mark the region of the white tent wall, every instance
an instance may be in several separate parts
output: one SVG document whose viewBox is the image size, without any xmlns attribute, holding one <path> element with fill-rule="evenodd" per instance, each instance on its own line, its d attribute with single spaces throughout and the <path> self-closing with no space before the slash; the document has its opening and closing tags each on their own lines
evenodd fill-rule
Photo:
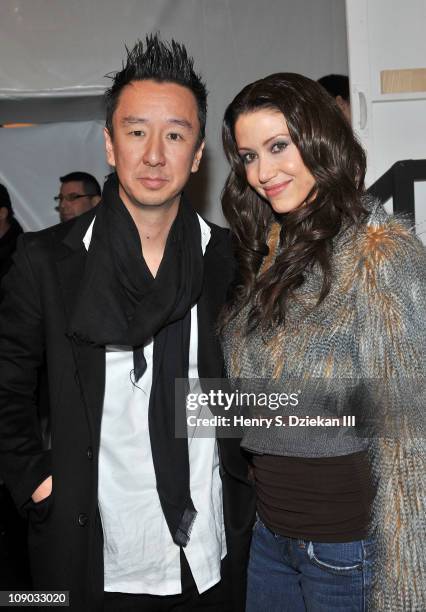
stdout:
<svg viewBox="0 0 426 612">
<path fill-rule="evenodd" d="M 51 209 L 51 198 L 57 188 L 59 174 L 74 170 L 92 171 L 99 179 L 106 173 L 100 125 L 94 124 L 91 132 L 86 123 L 71 123 L 70 120 L 102 119 L 102 110 L 97 98 L 110 82 L 104 75 L 120 68 L 125 54 L 124 44 L 131 47 L 136 39 L 158 30 L 164 39 L 172 37 L 185 43 L 210 89 L 206 153 L 199 176 L 194 177 L 191 193 L 196 205 L 213 221 L 224 224 L 218 198 L 228 171 L 221 147 L 220 134 L 221 119 L 226 105 L 244 84 L 273 72 L 294 70 L 316 79 L 329 72 L 348 73 L 344 0 L 267 0 L 261 3 L 256 0 L 107 0 L 0 0 L 0 56 L 8 59 L 0 65 L 0 121 L 68 121 L 62 124 L 17 130 L 0 130 L 0 178 L 11 190 L 17 212 L 26 229 L 38 229 L 56 221 Z"/>
</svg>

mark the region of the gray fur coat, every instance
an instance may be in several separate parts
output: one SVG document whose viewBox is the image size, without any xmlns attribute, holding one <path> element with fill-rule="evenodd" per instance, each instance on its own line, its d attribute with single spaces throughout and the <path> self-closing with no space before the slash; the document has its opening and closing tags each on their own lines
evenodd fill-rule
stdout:
<svg viewBox="0 0 426 612">
<path fill-rule="evenodd" d="M 318 270 L 312 270 L 289 304 L 286 324 L 265 338 L 256 332 L 248 336 L 242 331 L 248 316 L 246 307 L 228 324 L 224 337 L 224 350 L 228 376 L 232 378 L 270 378 L 283 381 L 297 377 L 337 380 L 347 378 L 368 381 L 371 403 L 380 413 L 380 422 L 387 418 L 392 428 L 384 427 L 369 438 L 368 449 L 377 491 L 373 505 L 371 532 L 377 543 L 373 591 L 369 609 L 376 612 L 426 611 L 426 417 L 425 372 L 426 338 L 425 314 L 426 300 L 426 264 L 425 249 L 400 219 L 388 215 L 379 204 L 371 204 L 367 222 L 341 232 L 334 241 L 332 290 L 320 305 L 315 306 L 322 278 Z M 254 451 L 285 455 L 319 456 L 307 443 L 296 448 L 286 429 L 274 427 L 267 431 L 251 428 L 245 434 L 243 445 Z M 270 250 L 259 273 L 272 265 L 278 249 L 279 229 L 278 225 L 271 227 L 268 244 Z M 330 454 L 326 447 L 322 455 Z"/>
</svg>

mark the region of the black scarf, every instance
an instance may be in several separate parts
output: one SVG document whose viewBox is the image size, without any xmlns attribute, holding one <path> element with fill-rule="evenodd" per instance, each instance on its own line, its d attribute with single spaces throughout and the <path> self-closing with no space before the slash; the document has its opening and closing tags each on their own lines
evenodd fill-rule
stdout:
<svg viewBox="0 0 426 612">
<path fill-rule="evenodd" d="M 190 330 L 190 310 L 200 297 L 203 275 L 203 261 L 200 225 L 195 211 L 181 198 L 177 216 L 169 232 L 162 261 L 154 280 L 143 258 L 138 231 L 131 216 L 119 197 L 117 176 L 113 174 L 105 184 L 102 201 L 97 211 L 81 289 L 71 321 L 69 335 L 76 340 L 101 346 L 112 345 L 132 346 L 134 354 L 134 377 L 137 382 L 147 367 L 142 348 L 154 337 L 153 376 L 149 407 L 149 430 L 158 492 L 164 515 L 174 542 L 183 547 L 189 542 L 191 528 L 196 515 L 190 492 L 188 445 L 187 439 L 175 437 L 175 419 L 186 419 L 185 397 L 175 398 L 175 379 L 188 377 Z"/>
</svg>

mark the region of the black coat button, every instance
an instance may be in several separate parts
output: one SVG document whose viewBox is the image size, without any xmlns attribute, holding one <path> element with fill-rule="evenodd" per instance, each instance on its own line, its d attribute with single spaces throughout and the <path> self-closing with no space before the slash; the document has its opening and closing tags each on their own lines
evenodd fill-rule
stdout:
<svg viewBox="0 0 426 612">
<path fill-rule="evenodd" d="M 92 447 L 88 447 L 87 450 L 87 458 L 90 460 L 94 459 L 93 458 L 93 451 Z"/>
<path fill-rule="evenodd" d="M 88 517 L 86 514 L 82 513 L 78 515 L 78 523 L 80 526 L 84 526 L 86 525 L 88 521 Z"/>
</svg>

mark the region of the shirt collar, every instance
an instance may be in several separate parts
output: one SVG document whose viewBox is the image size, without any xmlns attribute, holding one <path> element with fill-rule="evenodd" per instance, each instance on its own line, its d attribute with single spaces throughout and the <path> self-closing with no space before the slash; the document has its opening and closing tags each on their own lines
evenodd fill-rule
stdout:
<svg viewBox="0 0 426 612">
<path fill-rule="evenodd" d="M 197 217 L 200 225 L 201 235 L 201 245 L 204 256 L 206 249 L 211 237 L 211 229 L 197 212 Z M 83 238 L 83 242 L 87 252 L 88 252 L 92 236 L 93 228 L 96 216 L 92 221 L 87 230 Z"/>
</svg>

